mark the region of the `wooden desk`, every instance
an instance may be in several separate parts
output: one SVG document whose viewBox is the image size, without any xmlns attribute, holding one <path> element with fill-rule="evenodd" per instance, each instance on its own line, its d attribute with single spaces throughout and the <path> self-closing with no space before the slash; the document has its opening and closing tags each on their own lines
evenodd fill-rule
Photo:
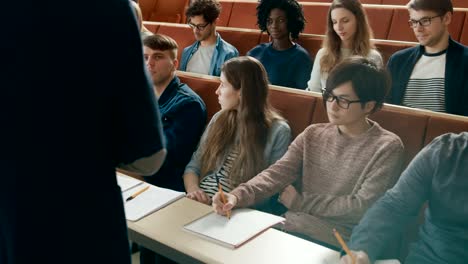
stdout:
<svg viewBox="0 0 468 264">
<path fill-rule="evenodd" d="M 176 202 L 136 222 L 128 222 L 129 236 L 131 240 L 171 259 L 180 263 L 231 263 L 240 264 L 259 263 L 277 264 L 292 263 L 299 264 L 303 263 L 312 264 L 337 264 L 340 256 L 338 252 L 271 228 L 237 249 L 230 249 L 201 238 L 183 230 L 184 225 L 210 212 L 211 207 L 186 198 L 182 198 Z"/>
</svg>

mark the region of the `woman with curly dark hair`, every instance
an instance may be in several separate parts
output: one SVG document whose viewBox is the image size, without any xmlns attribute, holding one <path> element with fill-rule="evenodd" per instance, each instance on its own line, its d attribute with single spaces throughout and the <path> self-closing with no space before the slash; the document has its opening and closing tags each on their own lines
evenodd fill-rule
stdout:
<svg viewBox="0 0 468 264">
<path fill-rule="evenodd" d="M 269 34 L 271 41 L 267 43 L 260 44 L 248 52 L 247 55 L 257 58 L 263 64 L 267 71 L 271 84 L 295 88 L 306 89 L 313 63 L 307 51 L 298 44 L 294 42 L 299 36 L 300 32 L 304 31 L 305 20 L 302 8 L 296 0 L 261 0 L 257 8 L 257 23 L 262 32 L 265 31 Z"/>
</svg>

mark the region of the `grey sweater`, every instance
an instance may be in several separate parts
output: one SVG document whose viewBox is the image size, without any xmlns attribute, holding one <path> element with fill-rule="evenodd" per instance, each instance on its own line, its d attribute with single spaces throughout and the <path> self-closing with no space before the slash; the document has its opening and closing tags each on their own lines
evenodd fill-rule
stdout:
<svg viewBox="0 0 468 264">
<path fill-rule="evenodd" d="M 355 250 L 362 250 L 367 252 L 372 262 L 383 254 L 389 242 L 398 237 L 405 229 L 407 224 L 416 217 L 424 202 L 428 201 L 428 206 L 425 210 L 425 221 L 419 231 L 419 239 L 410 249 L 409 255 L 404 263 L 409 264 L 438 264 L 445 263 L 449 264 L 468 263 L 468 131 L 458 135 L 454 134 L 446 134 L 435 139 L 418 154 L 403 173 L 397 184 L 384 195 L 365 215 L 360 223 L 353 231 L 349 247 Z"/>
<path fill-rule="evenodd" d="M 296 188 L 300 194 L 293 203 L 292 207 L 285 215 L 286 219 L 285 230 L 301 233 L 321 241 L 338 246 L 331 229 L 335 228 L 340 231 L 345 239 L 349 238 L 352 229 L 359 221 L 370 205 L 374 202 L 389 188 L 395 183 L 401 170 L 404 150 L 400 138 L 394 134 L 382 128 L 375 122 L 370 121 L 373 127 L 358 137 L 351 138 L 342 134 L 336 125 L 330 124 L 315 124 L 310 126 L 295 139 L 284 156 L 274 164 L 246 183 L 242 184 L 231 192 L 238 198 L 238 206 L 243 207 L 259 202 L 295 182 Z"/>
<path fill-rule="evenodd" d="M 287 150 L 289 145 L 291 141 L 291 130 L 289 126 L 285 121 L 281 120 L 274 120 L 270 128 L 268 135 L 264 135 L 267 137 L 267 143 L 265 147 L 264 154 L 265 161 L 268 166 L 272 164 L 282 157 Z M 200 177 L 201 171 L 201 157 L 200 146 L 193 155 L 188 165 L 186 166 L 184 174 L 189 173 L 193 173 Z M 203 144 L 206 138 L 206 133 L 209 129 L 209 128 L 217 118 L 218 114 L 216 114 L 209 123 L 207 128 L 205 132 L 200 141 L 200 145 Z M 208 175 L 201 175 L 204 177 L 211 177 L 217 171 L 218 171 L 223 164 L 221 162 L 215 170 L 208 173 Z M 227 156 L 232 150 L 228 149 L 225 152 Z"/>
</svg>

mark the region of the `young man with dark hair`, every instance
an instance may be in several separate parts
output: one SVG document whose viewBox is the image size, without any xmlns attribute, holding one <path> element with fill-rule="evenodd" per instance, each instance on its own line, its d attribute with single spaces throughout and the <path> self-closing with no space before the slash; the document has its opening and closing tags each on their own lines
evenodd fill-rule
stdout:
<svg viewBox="0 0 468 264">
<path fill-rule="evenodd" d="M 186 12 L 186 16 L 188 20 L 188 24 L 193 30 L 196 42 L 190 46 L 185 48 L 182 54 L 180 70 L 184 71 L 193 72 L 210 75 L 219 76 L 221 72 L 221 67 L 223 63 L 231 58 L 239 56 L 239 53 L 236 48 L 222 39 L 219 33 L 216 32 L 216 24 L 221 10 L 221 6 L 217 0 L 198 0 L 192 2 Z"/>
<path fill-rule="evenodd" d="M 145 180 L 155 185 L 180 191 L 184 191 L 184 186 L 182 176 L 186 166 L 190 159 L 197 145 L 205 126 L 207 116 L 206 111 L 206 107 L 202 99 L 185 84 L 181 83 L 179 79 L 176 75 L 176 70 L 178 65 L 177 54 L 178 45 L 172 38 L 164 35 L 157 34 L 146 37 L 143 41 L 143 50 L 147 68 L 151 76 L 154 90 L 159 99 L 159 107 L 167 149 L 167 157 L 160 170 L 152 176 L 145 177 Z"/>
<path fill-rule="evenodd" d="M 434 111 L 468 116 L 468 79 L 465 74 L 468 69 L 468 48 L 453 40 L 449 34 L 448 27 L 452 20 L 453 8 L 450 0 L 411 0 L 407 5 L 410 17 L 409 22 L 420 45 L 397 52 L 389 59 L 388 68 L 391 73 L 393 81 L 391 96 L 389 102 L 395 104 L 418 108 L 422 108 Z"/>
</svg>

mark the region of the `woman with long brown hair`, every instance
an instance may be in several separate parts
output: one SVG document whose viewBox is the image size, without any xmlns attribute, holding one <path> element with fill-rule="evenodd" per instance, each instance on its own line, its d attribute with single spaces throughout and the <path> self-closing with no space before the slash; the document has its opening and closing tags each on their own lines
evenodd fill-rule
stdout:
<svg viewBox="0 0 468 264">
<path fill-rule="evenodd" d="M 291 131 L 284 119 L 271 107 L 268 101 L 268 79 L 265 69 L 257 59 L 250 57 L 237 57 L 229 60 L 223 65 L 220 78 L 221 83 L 216 92 L 222 109 L 211 120 L 201 140 L 198 148 L 186 168 L 183 178 L 188 197 L 203 203 L 211 204 L 211 198 L 218 190 L 217 179 L 221 184 L 224 191 L 229 192 L 239 184 L 247 181 L 280 158 L 286 152 L 291 139 Z"/>
<path fill-rule="evenodd" d="M 221 202 L 219 193 L 214 195 L 212 204 L 217 212 L 224 215 L 235 207 L 247 207 L 266 199 L 280 191 L 279 202 L 287 208 L 284 230 L 300 237 L 332 247 L 340 247 L 332 233 L 334 227 L 348 240 L 353 227 L 357 225 L 364 212 L 388 189 L 395 183 L 400 173 L 404 154 L 404 147 L 399 137 L 368 118 L 370 114 L 377 112 L 382 106 L 390 87 L 390 80 L 387 72 L 367 59 L 360 57 L 351 57 L 338 64 L 331 72 L 322 96 L 329 123 L 318 123 L 310 125 L 293 141 L 285 154 L 277 162 L 248 181 L 239 185 L 229 193 L 224 193 L 227 203 Z"/>
<path fill-rule="evenodd" d="M 344 59 L 351 56 L 356 55 L 364 57 L 372 61 L 380 68 L 383 64 L 381 54 L 375 48 L 371 40 L 373 34 L 368 22 L 367 17 L 360 1 L 356 0 L 334 0 L 329 9 L 327 17 L 327 25 L 326 34 L 322 47 L 317 53 L 307 89 L 311 91 L 321 92 L 325 85 L 328 74 L 336 65 Z"/>
</svg>

